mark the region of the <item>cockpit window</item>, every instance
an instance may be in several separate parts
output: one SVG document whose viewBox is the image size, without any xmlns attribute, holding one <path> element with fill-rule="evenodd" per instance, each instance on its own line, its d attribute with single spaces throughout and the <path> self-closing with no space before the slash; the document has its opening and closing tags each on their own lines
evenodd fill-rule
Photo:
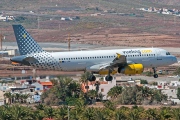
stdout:
<svg viewBox="0 0 180 120">
<path fill-rule="evenodd" d="M 166 55 L 170 55 L 170 53 L 168 52 L 166 52 Z"/>
</svg>

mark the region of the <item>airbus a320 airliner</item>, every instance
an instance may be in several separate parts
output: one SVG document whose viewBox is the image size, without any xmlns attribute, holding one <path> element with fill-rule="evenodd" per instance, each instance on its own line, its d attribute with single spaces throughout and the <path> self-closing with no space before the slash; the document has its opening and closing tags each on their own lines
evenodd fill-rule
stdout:
<svg viewBox="0 0 180 120">
<path fill-rule="evenodd" d="M 157 78 L 156 69 L 154 69 L 158 67 L 170 65 L 177 62 L 176 57 L 172 55 L 164 49 L 154 48 L 148 48 L 126 49 L 122 49 L 104 50 L 82 51 L 55 52 L 50 53 L 43 50 L 24 28 L 22 25 L 13 25 L 13 27 L 20 54 L 20 56 L 16 56 L 11 58 L 12 62 L 33 66 L 35 68 L 55 70 L 66 71 L 88 71 L 92 73 L 89 77 L 90 82 L 96 80 L 95 74 L 108 75 L 105 77 L 106 81 L 110 81 L 113 79 L 112 75 L 118 73 L 122 73 L 128 75 L 141 74 L 145 68 L 152 68 L 154 71 L 154 78 Z"/>
</svg>

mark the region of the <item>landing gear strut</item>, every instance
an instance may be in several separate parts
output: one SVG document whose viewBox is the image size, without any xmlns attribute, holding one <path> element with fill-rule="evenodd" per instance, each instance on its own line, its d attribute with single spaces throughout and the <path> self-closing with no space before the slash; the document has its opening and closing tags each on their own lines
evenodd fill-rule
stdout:
<svg viewBox="0 0 180 120">
<path fill-rule="evenodd" d="M 109 67 L 108 74 L 105 78 L 106 81 L 112 81 L 113 79 L 113 77 L 109 74 L 111 73 L 111 69 Z"/>
<path fill-rule="evenodd" d="M 158 78 L 158 74 L 156 74 L 156 70 L 154 66 L 152 69 L 153 69 L 154 75 L 153 74 L 154 78 Z"/>
</svg>

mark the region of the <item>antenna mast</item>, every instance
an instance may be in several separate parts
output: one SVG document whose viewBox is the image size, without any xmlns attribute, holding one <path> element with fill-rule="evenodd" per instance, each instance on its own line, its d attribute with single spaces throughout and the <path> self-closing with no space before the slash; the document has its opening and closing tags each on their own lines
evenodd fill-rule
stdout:
<svg viewBox="0 0 180 120">
<path fill-rule="evenodd" d="M 68 34 L 68 48 L 70 52 L 70 42 L 71 38 L 70 40 L 70 34 Z"/>
<path fill-rule="evenodd" d="M 1 30 L 0 39 L 0 48 L 1 46 L 0 50 L 2 50 L 2 45 L 3 37 L 2 32 Z"/>
</svg>

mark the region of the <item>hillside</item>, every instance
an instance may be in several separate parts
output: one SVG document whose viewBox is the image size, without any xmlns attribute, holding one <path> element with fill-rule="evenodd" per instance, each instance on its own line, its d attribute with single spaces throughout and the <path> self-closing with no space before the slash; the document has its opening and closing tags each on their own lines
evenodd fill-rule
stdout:
<svg viewBox="0 0 180 120">
<path fill-rule="evenodd" d="M 155 46 L 168 46 L 175 47 L 180 46 L 179 38 L 180 34 L 180 17 L 176 17 L 172 15 L 166 15 L 160 14 L 141 11 L 135 8 L 147 8 L 152 7 L 173 9 L 174 8 L 179 9 L 179 1 L 172 0 L 171 3 L 165 0 L 97 0 L 73 0 L 30 0 L 0 0 L 0 10 L 4 14 L 17 16 L 18 20 L 14 21 L 4 22 L 0 21 L 0 30 L 6 37 L 6 41 L 15 41 L 13 31 L 11 25 L 14 24 L 22 24 L 32 35 L 38 42 L 67 42 L 68 36 L 69 34 L 72 42 L 81 43 L 97 44 L 106 45 L 137 46 Z M 62 17 L 76 17 L 77 15 L 81 19 L 70 21 L 63 21 L 59 19 Z M 100 15 L 94 16 L 91 15 L 97 13 Z M 33 11 L 33 14 L 28 11 Z"/>
<path fill-rule="evenodd" d="M 147 1 L 159 4 L 166 5 L 174 5 L 179 6 L 180 5 L 180 1 L 178 0 L 145 0 Z"/>
<path fill-rule="evenodd" d="M 73 0 L 75 1 L 69 0 L 1 0 L 0 3 L 0 10 L 31 10 L 38 11 L 42 6 L 45 7 L 56 7 L 54 6 L 61 8 L 67 7 L 70 8 L 85 8 L 98 7 L 102 9 L 113 9 L 127 11 L 125 10 L 130 10 L 131 8 L 142 7 L 150 7 L 154 6 L 156 7 L 164 5 L 168 5 L 171 7 L 179 8 L 180 2 L 179 0 Z"/>
</svg>

